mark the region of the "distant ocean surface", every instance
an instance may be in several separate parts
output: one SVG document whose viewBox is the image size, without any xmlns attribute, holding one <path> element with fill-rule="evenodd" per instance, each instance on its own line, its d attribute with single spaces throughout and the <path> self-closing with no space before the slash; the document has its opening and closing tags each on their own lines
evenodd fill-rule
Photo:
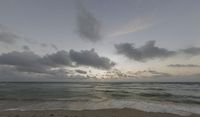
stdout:
<svg viewBox="0 0 200 117">
<path fill-rule="evenodd" d="M 34 83 L 28 82 L 30 83 L 0 83 L 0 111 L 11 110 L 49 110 L 53 109 L 76 110 L 95 109 L 118 108 L 132 108 L 146 111 L 155 112 L 161 112 L 174 113 L 183 115 L 187 115 L 193 113 L 200 114 L 200 83 L 158 83 L 148 82 L 144 83 L 140 82 L 141 83 L 113 82 L 106 82 L 108 83 L 100 82 L 89 83 L 87 82 L 79 82 L 71 83 L 73 82 L 63 83 L 46 83 L 42 82 Z"/>
</svg>

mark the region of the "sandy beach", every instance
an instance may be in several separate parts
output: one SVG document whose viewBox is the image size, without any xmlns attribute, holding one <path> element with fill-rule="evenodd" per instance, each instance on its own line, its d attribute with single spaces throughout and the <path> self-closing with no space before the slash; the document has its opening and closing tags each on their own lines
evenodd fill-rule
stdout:
<svg viewBox="0 0 200 117">
<path fill-rule="evenodd" d="M 166 113 L 150 112 L 146 112 L 133 109 L 103 109 L 99 110 L 84 110 L 80 111 L 56 110 L 50 110 L 32 111 L 8 111 L 0 112 L 0 117 L 199 117 L 200 115 L 196 115 L 182 116 L 174 114 Z"/>
</svg>

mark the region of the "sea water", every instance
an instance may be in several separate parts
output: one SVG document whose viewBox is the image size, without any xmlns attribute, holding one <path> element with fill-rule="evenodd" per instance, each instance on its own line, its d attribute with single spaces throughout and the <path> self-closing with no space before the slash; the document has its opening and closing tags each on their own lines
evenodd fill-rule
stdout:
<svg viewBox="0 0 200 117">
<path fill-rule="evenodd" d="M 162 112 L 173 113 L 183 115 L 188 115 L 192 113 L 200 114 L 200 83 L 186 82 L 165 83 L 157 82 L 61 82 L 33 82 L 19 83 L 0 83 L 0 111 L 11 110 L 52 110 L 56 109 L 71 110 L 79 110 L 117 108 L 132 108 L 150 112 Z"/>
</svg>

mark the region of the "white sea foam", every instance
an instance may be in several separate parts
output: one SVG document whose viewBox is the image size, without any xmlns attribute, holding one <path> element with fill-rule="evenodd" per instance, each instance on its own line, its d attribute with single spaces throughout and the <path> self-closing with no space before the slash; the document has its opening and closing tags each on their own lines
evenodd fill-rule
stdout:
<svg viewBox="0 0 200 117">
<path fill-rule="evenodd" d="M 70 107 L 73 110 L 78 110 L 89 109 L 89 110 L 94 109 L 100 109 L 117 108 L 131 108 L 140 110 L 148 112 L 157 112 L 170 113 L 182 115 L 186 116 L 192 114 L 200 114 L 200 108 L 199 106 L 183 105 L 177 105 L 170 103 L 165 103 L 151 102 L 147 102 L 138 100 L 132 101 L 134 100 L 129 101 L 121 100 L 110 100 L 106 101 L 97 103 L 93 102 L 92 104 L 91 102 L 89 103 L 79 104 L 75 103 L 71 104 Z"/>
<path fill-rule="evenodd" d="M 71 110 L 89 110 L 104 109 L 115 108 L 119 109 L 126 108 L 130 108 L 144 111 L 149 112 L 156 112 L 171 113 L 180 115 L 187 116 L 191 114 L 200 114 L 200 106 L 182 105 L 176 105 L 172 103 L 166 103 L 154 102 L 150 102 L 139 100 L 134 100 L 136 101 L 130 100 L 132 101 L 122 100 L 106 100 L 108 101 L 92 102 L 81 102 L 83 101 L 77 102 L 59 102 L 61 101 L 53 102 L 46 102 L 29 105 L 19 106 L 15 108 L 6 109 L 9 110 L 18 110 L 22 111 L 29 110 L 52 110 L 56 109 Z"/>
</svg>

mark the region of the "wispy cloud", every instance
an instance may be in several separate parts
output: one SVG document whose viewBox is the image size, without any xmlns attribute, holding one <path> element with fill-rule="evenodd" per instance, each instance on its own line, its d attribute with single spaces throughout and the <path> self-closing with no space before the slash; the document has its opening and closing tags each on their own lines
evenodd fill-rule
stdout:
<svg viewBox="0 0 200 117">
<path fill-rule="evenodd" d="M 170 67 L 181 68 L 189 68 L 187 67 L 194 68 L 199 68 L 200 66 L 200 65 L 192 64 L 170 64 L 166 66 Z"/>
<path fill-rule="evenodd" d="M 8 44 L 12 44 L 16 43 L 16 42 L 19 38 L 19 36 L 17 34 L 7 27 L 1 24 L 0 25 L 0 42 L 2 42 Z"/>
<path fill-rule="evenodd" d="M 136 32 L 144 30 L 149 28 L 154 25 L 153 21 L 154 17 L 152 16 L 145 16 L 141 17 L 138 17 L 126 24 L 120 27 L 123 27 L 115 31 L 108 35 L 109 37 L 113 37 L 125 35 L 127 34 Z"/>
</svg>

